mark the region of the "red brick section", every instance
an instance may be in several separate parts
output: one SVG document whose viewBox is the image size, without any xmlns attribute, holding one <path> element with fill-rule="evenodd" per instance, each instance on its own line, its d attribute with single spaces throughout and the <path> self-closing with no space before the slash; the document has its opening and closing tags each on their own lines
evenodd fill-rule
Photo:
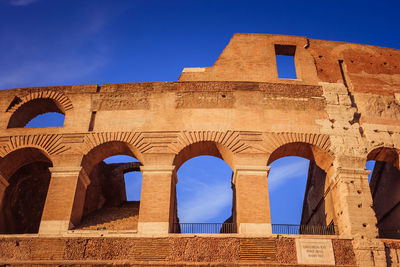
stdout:
<svg viewBox="0 0 400 267">
<path fill-rule="evenodd" d="M 236 183 L 237 212 L 237 220 L 238 224 L 243 223 L 270 223 L 271 221 L 269 216 L 270 212 L 268 202 L 268 189 L 266 176 L 267 172 L 265 170 L 265 176 L 261 175 L 242 174 L 239 172 Z M 259 207 L 258 209 L 254 209 L 254 207 Z"/>
<path fill-rule="evenodd" d="M 383 241 L 385 242 L 384 243 L 386 247 L 393 249 L 400 249 L 400 240 L 387 239 Z"/>
<path fill-rule="evenodd" d="M 235 262 L 239 261 L 239 240 L 236 238 L 206 238 L 195 237 L 191 238 L 170 238 L 171 250 L 171 254 L 169 257 L 169 261 L 186 262 Z"/>
<path fill-rule="evenodd" d="M 279 237 L 277 240 L 277 253 L 276 257 L 278 262 L 286 264 L 296 264 L 297 262 L 295 240 L 291 238 L 287 238 Z"/>
<path fill-rule="evenodd" d="M 74 193 L 76 189 L 76 185 L 78 182 L 78 177 L 72 177 L 74 176 L 62 179 L 51 179 L 48 193 L 45 206 L 43 213 L 42 220 L 69 220 L 71 215 L 71 211 L 73 204 L 74 197 Z"/>
<path fill-rule="evenodd" d="M 344 240 L 336 239 L 332 241 L 334 249 L 334 253 L 336 265 L 347 265 L 345 264 L 352 265 L 356 265 L 356 261 L 355 256 L 351 242 L 348 242 L 348 240 Z"/>
<path fill-rule="evenodd" d="M 296 45 L 295 59 L 297 79 L 310 84 L 315 84 L 320 81 L 333 83 L 343 81 L 338 60 L 343 60 L 345 64 L 345 71 L 353 86 L 353 91 L 364 92 L 372 92 L 380 94 L 392 94 L 399 87 L 400 79 L 394 79 L 387 82 L 383 76 L 395 75 L 399 73 L 400 67 L 400 54 L 398 50 L 380 47 L 356 44 L 309 39 L 304 37 L 281 36 L 262 34 L 235 34 L 228 45 L 212 67 L 207 67 L 204 72 L 182 72 L 179 81 L 205 81 L 209 80 L 218 81 L 248 81 L 269 82 L 277 80 L 274 45 Z M 300 81 L 292 81 L 297 84 Z"/>
<path fill-rule="evenodd" d="M 170 210 L 171 186 L 171 174 L 158 174 L 154 175 L 150 173 L 144 172 L 143 177 L 141 199 L 142 204 L 139 211 L 139 222 L 169 222 L 170 214 L 169 215 Z"/>
<path fill-rule="evenodd" d="M 383 242 L 385 246 L 386 258 L 386 259 L 388 266 L 399 266 L 400 262 L 399 256 L 400 250 L 400 240 L 390 239 L 383 239 Z"/>
<path fill-rule="evenodd" d="M 240 243 L 255 239 L 230 237 L 179 237 L 157 238 L 114 238 L 110 237 L 96 238 L 34 238 L 24 237 L 22 238 L 9 238 L 0 240 L 0 264 L 20 264 L 24 263 L 37 264 L 126 264 L 169 265 L 205 263 L 234 264 L 263 265 L 276 264 L 288 266 L 297 266 L 295 242 L 294 238 L 275 238 L 276 250 L 276 261 L 246 260 L 240 260 Z M 355 266 L 355 257 L 352 247 L 351 240 L 340 240 L 333 239 L 336 266 Z M 264 241 L 275 240 L 266 237 Z M 262 241 L 263 237 L 256 240 Z"/>
</svg>

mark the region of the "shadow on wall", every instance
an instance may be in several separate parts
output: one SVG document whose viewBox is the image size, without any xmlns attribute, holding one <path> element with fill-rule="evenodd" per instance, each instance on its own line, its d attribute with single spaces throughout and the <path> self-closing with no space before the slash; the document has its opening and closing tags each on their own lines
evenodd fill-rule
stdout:
<svg viewBox="0 0 400 267">
<path fill-rule="evenodd" d="M 379 232 L 379 236 L 383 238 L 400 238 L 400 171 L 396 165 L 398 166 L 399 159 L 397 150 L 388 148 L 377 148 L 369 154 L 366 169 L 373 169 L 370 175 L 370 188 L 373 201 L 373 207 L 377 220 L 377 225 Z"/>
<path fill-rule="evenodd" d="M 0 216 L 0 233 L 11 234 L 38 233 L 40 223 L 44 207 L 51 176 L 49 168 L 53 165 L 48 158 L 38 149 L 32 148 L 24 148 L 12 152 L 1 160 L 0 168 L 9 185 L 5 189 L 3 196 L 0 200 L 0 205 L 1 209 Z"/>
</svg>

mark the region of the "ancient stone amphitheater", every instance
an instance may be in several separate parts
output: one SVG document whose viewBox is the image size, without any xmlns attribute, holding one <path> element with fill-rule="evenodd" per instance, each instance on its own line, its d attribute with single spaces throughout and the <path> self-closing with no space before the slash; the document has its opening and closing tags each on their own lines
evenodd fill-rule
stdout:
<svg viewBox="0 0 400 267">
<path fill-rule="evenodd" d="M 282 265 L 395 266 L 399 263 L 400 241 L 400 189 L 399 160 L 400 138 L 400 51 L 381 47 L 310 39 L 302 37 L 256 34 L 235 34 L 212 68 L 185 68 L 177 82 L 58 86 L 0 90 L 0 263 L 13 265 L 126 264 L 157 265 L 178 265 L 193 264 Z M 177 217 L 176 172 L 185 161 L 200 155 L 211 155 L 223 159 L 233 170 L 232 180 L 233 206 L 232 218 L 215 231 L 195 231 L 199 225 L 189 225 L 193 231 L 184 230 Z M 303 207 L 301 225 L 292 232 L 279 231 L 271 222 L 267 179 L 271 162 L 286 156 L 299 156 L 311 160 Z M 128 171 L 141 171 L 143 178 L 140 202 L 127 202 L 123 174 Z M 48 112 L 57 112 L 65 115 L 64 127 L 23 128 L 33 117 Z M 275 55 L 286 55 L 294 58 L 296 79 L 279 79 Z M 103 159 L 120 154 L 137 158 L 141 163 L 105 164 Z M 376 160 L 371 182 L 367 179 L 366 160 Z"/>
</svg>

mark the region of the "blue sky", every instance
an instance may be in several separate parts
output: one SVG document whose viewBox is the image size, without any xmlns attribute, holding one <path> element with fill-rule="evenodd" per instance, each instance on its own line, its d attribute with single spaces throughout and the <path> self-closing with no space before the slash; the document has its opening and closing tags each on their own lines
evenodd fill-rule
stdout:
<svg viewBox="0 0 400 267">
<path fill-rule="evenodd" d="M 345 0 L 319 1 L 288 1 L 184 0 L 141 0 L 0 0 L 0 89 L 23 87 L 78 84 L 161 81 L 176 81 L 184 67 L 198 67 L 211 66 L 227 44 L 234 33 L 263 33 L 297 35 L 311 38 L 369 44 L 400 49 L 399 19 L 400 1 L 357 1 Z M 183 221 L 224 221 L 230 214 L 230 186 L 231 170 L 224 162 L 208 157 L 199 157 L 184 164 L 178 172 L 179 214 Z M 276 223 L 299 223 L 308 166 L 308 160 L 287 157 L 273 163 L 269 179 L 272 221 Z M 138 197 L 140 182 L 131 182 L 132 199 Z M 141 179 L 132 177 L 131 181 Z M 38 125 L 36 120 L 31 126 Z"/>
<path fill-rule="evenodd" d="M 184 67 L 211 66 L 236 32 L 286 34 L 307 36 L 311 38 L 370 44 L 395 48 L 400 48 L 400 40 L 398 14 L 400 7 L 400 1 L 346 1 L 342 0 L 322 1 L 293 1 L 181 0 L 140 0 L 0 0 L 0 88 L 7 88 L 46 85 L 156 81 L 175 81 Z"/>
</svg>

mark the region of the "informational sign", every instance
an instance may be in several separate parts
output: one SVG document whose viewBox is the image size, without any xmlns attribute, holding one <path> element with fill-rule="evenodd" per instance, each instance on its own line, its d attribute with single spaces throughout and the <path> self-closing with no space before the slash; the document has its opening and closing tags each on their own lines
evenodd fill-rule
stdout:
<svg viewBox="0 0 400 267">
<path fill-rule="evenodd" d="M 316 264 L 335 265 L 335 261 L 334 256 L 332 243 L 330 239 L 296 239 L 296 243 L 297 259 L 299 264 Z"/>
</svg>

